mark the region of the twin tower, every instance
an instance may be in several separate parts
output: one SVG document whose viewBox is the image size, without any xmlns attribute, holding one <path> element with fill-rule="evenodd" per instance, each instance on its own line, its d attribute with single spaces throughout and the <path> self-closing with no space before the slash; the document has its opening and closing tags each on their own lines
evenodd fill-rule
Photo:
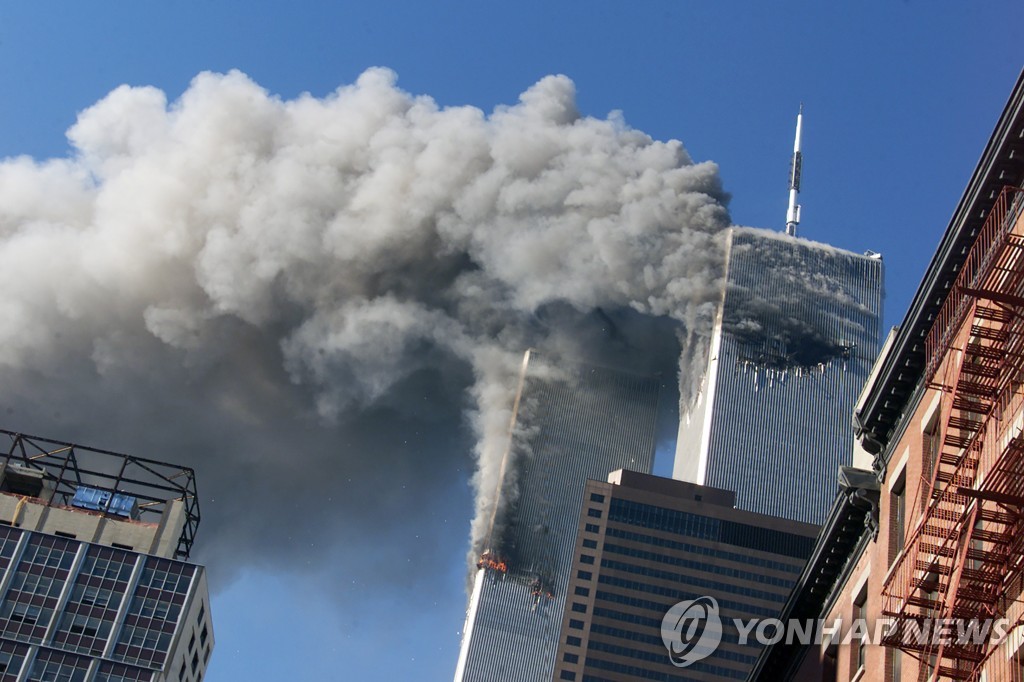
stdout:
<svg viewBox="0 0 1024 682">
<path fill-rule="evenodd" d="M 783 233 L 731 227 L 724 237 L 724 277 L 710 335 L 701 340 L 696 376 L 684 377 L 672 473 L 674 479 L 734 492 L 736 509 L 809 524 L 821 523 L 837 491 L 837 468 L 852 463 L 854 443 L 852 414 L 879 349 L 883 267 L 877 254 L 862 255 L 797 238 L 794 223 Z M 658 442 L 659 397 L 664 380 L 585 365 L 553 367 L 544 356 L 529 352 L 525 361 L 517 402 L 521 407 L 511 432 L 515 500 L 492 550 L 501 557 L 501 571 L 483 563 L 474 576 L 455 681 L 551 680 L 555 672 L 581 520 L 582 496 L 587 480 L 605 481 L 618 468 L 650 474 L 656 450 L 664 452 L 669 443 Z M 799 189 L 799 131 L 794 153 L 789 219 L 796 216 L 794 182 Z"/>
</svg>

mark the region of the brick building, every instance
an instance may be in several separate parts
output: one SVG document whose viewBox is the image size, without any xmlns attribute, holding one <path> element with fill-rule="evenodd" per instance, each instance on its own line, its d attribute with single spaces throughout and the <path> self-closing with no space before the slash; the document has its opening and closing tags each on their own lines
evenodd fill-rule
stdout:
<svg viewBox="0 0 1024 682">
<path fill-rule="evenodd" d="M 861 470 L 836 500 L 815 550 L 783 612 L 800 617 L 815 615 L 847 621 L 861 616 L 885 626 L 864 637 L 806 647 L 781 644 L 764 649 L 750 680 L 970 680 L 996 682 L 1024 680 L 1024 600 L 1021 595 L 1024 568 L 1024 272 L 1024 73 L 1017 82 L 901 326 L 891 336 L 858 403 L 855 422 L 863 453 L 855 463 Z M 935 635 L 936 618 L 962 624 L 991 617 L 1004 619 L 1005 636 L 968 637 Z M 920 636 L 923 627 L 932 627 L 932 636 Z"/>
</svg>

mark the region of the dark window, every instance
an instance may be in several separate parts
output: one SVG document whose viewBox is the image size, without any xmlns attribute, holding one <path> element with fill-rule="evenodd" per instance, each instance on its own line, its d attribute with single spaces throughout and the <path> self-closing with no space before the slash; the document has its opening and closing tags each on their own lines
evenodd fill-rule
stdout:
<svg viewBox="0 0 1024 682">
<path fill-rule="evenodd" d="M 614 498 L 610 501 L 609 516 L 610 521 L 670 532 L 706 540 L 716 541 L 735 546 L 806 560 L 814 546 L 816 538 L 731 521 L 727 521 L 701 515 Z"/>
<path fill-rule="evenodd" d="M 117 543 L 111 543 L 111 546 L 117 548 L 126 550 L 131 551 L 133 551 L 133 547 L 128 545 Z"/>
<path fill-rule="evenodd" d="M 589 539 L 584 539 L 582 545 L 586 548 L 597 549 L 597 541 Z"/>
<path fill-rule="evenodd" d="M 574 592 L 575 594 L 581 596 L 585 596 L 583 597 L 589 596 L 590 592 L 590 588 L 580 586 L 576 586 Z"/>
<path fill-rule="evenodd" d="M 577 577 L 582 580 L 592 580 L 592 573 L 587 571 L 579 570 L 577 573 Z"/>
<path fill-rule="evenodd" d="M 562 670 L 560 674 L 560 679 L 563 680 L 576 681 L 576 673 L 570 671 Z"/>
<path fill-rule="evenodd" d="M 940 440 L 939 435 L 939 414 L 938 409 L 922 433 L 922 489 L 918 494 L 922 511 L 927 507 L 931 494 L 931 486 L 934 476 L 935 464 L 939 457 Z"/>
<path fill-rule="evenodd" d="M 580 559 L 581 563 L 588 564 L 594 564 L 595 560 L 595 557 L 590 555 L 581 555 Z"/>
<path fill-rule="evenodd" d="M 573 629 L 583 629 L 584 623 L 580 620 L 570 619 L 569 623 L 569 627 Z"/>
<path fill-rule="evenodd" d="M 890 565 L 904 548 L 906 537 L 906 492 L 905 477 L 901 476 L 891 489 L 890 493 L 889 534 L 889 559 Z"/>
<path fill-rule="evenodd" d="M 602 518 L 602 510 L 594 508 L 588 508 L 588 516 L 595 518 Z"/>
<path fill-rule="evenodd" d="M 573 603 L 571 608 L 573 612 L 583 613 L 587 613 L 587 608 L 585 604 L 579 603 Z"/>
<path fill-rule="evenodd" d="M 605 502 L 605 496 L 601 494 L 595 493 L 590 494 L 590 500 L 594 502 L 601 503 Z"/>
<path fill-rule="evenodd" d="M 578 662 L 579 658 L 577 654 L 570 653 L 566 652 L 563 656 L 563 661 L 574 664 Z"/>
<path fill-rule="evenodd" d="M 566 643 L 571 646 L 581 646 L 581 638 L 575 636 L 569 635 L 566 639 Z"/>
<path fill-rule="evenodd" d="M 53 531 L 56 536 L 72 539 L 76 539 L 76 535 L 74 534 L 61 531 Z"/>
<path fill-rule="evenodd" d="M 600 527 L 595 524 L 586 523 L 585 528 L 586 532 L 591 532 L 595 533 L 600 532 Z"/>
<path fill-rule="evenodd" d="M 863 635 L 855 644 L 855 654 L 852 658 L 853 664 L 851 673 L 855 674 L 864 667 L 865 663 L 868 638 Z M 865 585 L 853 603 L 852 616 L 853 620 L 863 619 L 866 613 L 867 585 Z"/>
</svg>

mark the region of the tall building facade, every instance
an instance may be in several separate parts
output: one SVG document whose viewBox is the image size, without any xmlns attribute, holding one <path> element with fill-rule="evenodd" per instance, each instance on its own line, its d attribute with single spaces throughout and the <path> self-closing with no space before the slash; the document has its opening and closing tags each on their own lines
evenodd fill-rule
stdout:
<svg viewBox="0 0 1024 682">
<path fill-rule="evenodd" d="M 200 682 L 205 672 L 214 644 L 207 580 L 204 568 L 187 562 L 199 520 L 194 473 L 189 468 L 0 430 L 0 682 Z"/>
<path fill-rule="evenodd" d="M 474 575 L 455 680 L 466 681 L 516 680 L 523 682 L 550 680 L 554 669 L 559 632 L 571 570 L 578 517 L 585 482 L 591 478 L 604 479 L 610 471 L 625 467 L 649 473 L 653 464 L 660 384 L 658 377 L 637 376 L 594 366 L 553 367 L 531 350 L 525 357 L 518 391 L 505 483 L 518 492 L 495 526 L 487 558 Z"/>
<path fill-rule="evenodd" d="M 1024 261 L 1024 72 L 1018 80 L 945 231 L 901 326 L 892 336 L 856 409 L 855 420 L 877 504 L 862 494 L 839 498 L 799 585 L 788 601 L 794 609 L 832 621 L 860 616 L 887 626 L 817 645 L 798 647 L 775 646 L 763 652 L 752 679 L 845 682 L 854 680 L 1015 682 L 1024 679 L 1024 441 L 1021 434 L 1024 421 Z M 975 618 L 980 636 L 961 637 Z M 854 514 L 866 515 L 867 525 L 843 522 Z"/>
<path fill-rule="evenodd" d="M 629 681 L 641 679 L 671 681 L 744 680 L 760 650 L 753 637 L 743 644 L 732 619 L 776 618 L 813 547 L 818 527 L 735 509 L 733 492 L 627 471 L 615 471 L 604 481 L 590 480 L 586 484 L 574 550 L 567 608 L 563 617 L 554 679 L 581 682 L 585 680 Z M 662 638 L 662 620 L 674 604 L 707 596 L 715 598 L 723 624 L 723 641 L 712 654 L 683 668 L 674 666 Z"/>
<path fill-rule="evenodd" d="M 689 400 L 684 395 L 673 478 L 736 492 L 738 508 L 820 525 L 834 497 L 836 470 L 851 462 L 854 439 L 851 414 L 879 348 L 883 266 L 877 254 L 860 255 L 778 233 L 733 227 L 726 236 L 726 284 L 708 347 L 707 361 Z M 800 494 L 779 494 L 780 490 L 794 491 L 796 485 Z"/>
</svg>

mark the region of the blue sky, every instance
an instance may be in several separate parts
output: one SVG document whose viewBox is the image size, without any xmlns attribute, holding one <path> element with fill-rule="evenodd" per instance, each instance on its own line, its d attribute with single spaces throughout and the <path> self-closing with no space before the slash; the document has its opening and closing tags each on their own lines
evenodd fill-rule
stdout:
<svg viewBox="0 0 1024 682">
<path fill-rule="evenodd" d="M 797 106 L 805 103 L 802 235 L 856 251 L 879 250 L 886 260 L 886 325 L 898 324 L 1022 65 L 1018 36 L 1024 9 L 1019 2 L 880 2 L 838 3 L 533 1 L 501 4 L 450 0 L 435 2 L 275 2 L 248 0 L 66 3 L 12 0 L 0 6 L 0 158 L 23 154 L 42 159 L 68 154 L 65 132 L 81 111 L 121 84 L 155 85 L 175 99 L 199 71 L 240 69 L 272 93 L 288 99 L 306 91 L 321 97 L 375 65 L 396 70 L 401 89 L 431 96 L 441 105 L 474 105 L 488 112 L 500 104 L 513 104 L 521 92 L 547 74 L 564 73 L 574 80 L 582 113 L 600 117 L 619 109 L 628 124 L 658 139 L 680 138 L 694 159 L 718 162 L 735 223 L 780 229 L 785 218 L 788 165 Z M 471 503 L 465 470 L 453 476 L 438 507 L 414 523 L 429 525 L 436 548 L 427 558 L 409 558 L 405 570 L 430 576 L 425 590 L 418 581 L 365 591 L 331 561 L 332 553 L 357 552 L 356 545 L 334 547 L 315 562 L 285 570 L 273 561 L 245 563 L 232 583 L 219 585 L 213 603 L 218 643 L 208 681 L 298 679 L 447 679 L 453 671 L 464 607 L 464 557 Z M 307 516 L 299 506 L 288 510 L 300 525 Z"/>
</svg>

